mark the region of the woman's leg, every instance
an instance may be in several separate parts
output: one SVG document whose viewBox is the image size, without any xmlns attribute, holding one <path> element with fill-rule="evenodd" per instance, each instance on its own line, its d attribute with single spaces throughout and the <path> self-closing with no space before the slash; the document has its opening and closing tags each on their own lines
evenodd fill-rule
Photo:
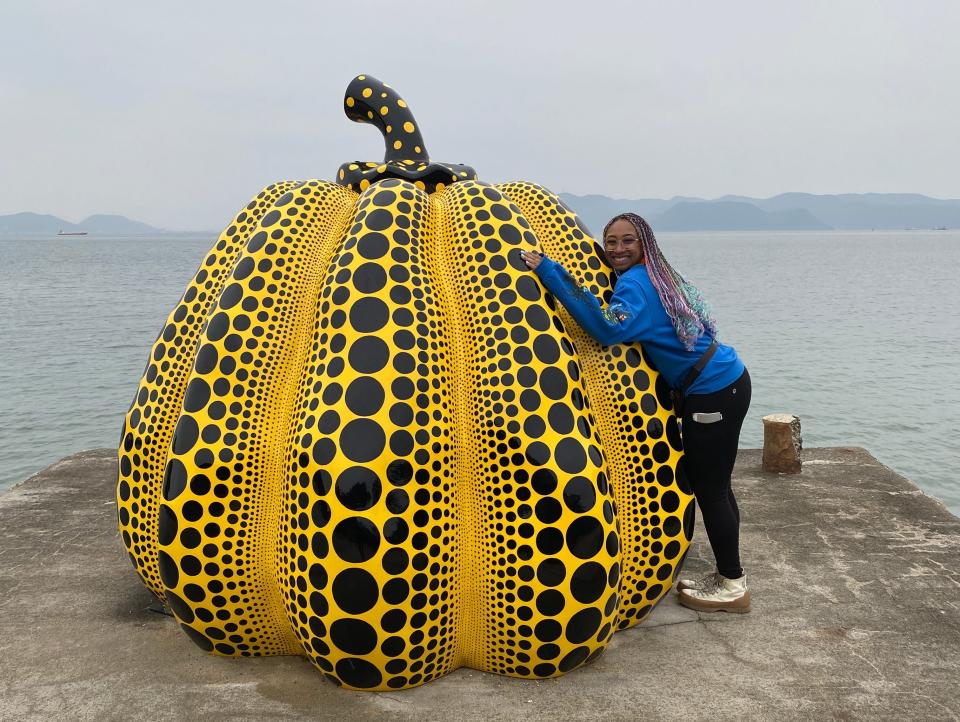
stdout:
<svg viewBox="0 0 960 722">
<path fill-rule="evenodd" d="M 717 564 L 718 573 L 730 579 L 740 578 L 743 574 L 739 554 L 739 510 L 731 488 L 731 476 L 736 458 L 740 432 L 750 401 L 751 389 L 749 373 L 745 372 L 734 384 L 716 393 L 690 395 L 687 400 L 683 423 L 684 460 L 687 475 L 701 511 L 703 521 Z M 712 424 L 693 421 L 693 413 L 721 412 L 723 419 Z"/>
</svg>

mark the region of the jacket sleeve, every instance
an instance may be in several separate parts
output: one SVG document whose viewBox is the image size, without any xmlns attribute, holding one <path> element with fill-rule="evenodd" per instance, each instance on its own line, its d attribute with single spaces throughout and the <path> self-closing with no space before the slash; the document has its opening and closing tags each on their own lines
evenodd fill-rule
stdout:
<svg viewBox="0 0 960 722">
<path fill-rule="evenodd" d="M 646 302 L 641 286 L 630 277 L 622 277 L 617 284 L 609 304 L 604 308 L 596 297 L 573 279 L 562 265 L 544 257 L 535 272 L 543 284 L 565 307 L 581 327 L 602 345 L 606 346 L 627 341 L 642 341 L 650 330 L 649 316 L 646 312 Z"/>
</svg>

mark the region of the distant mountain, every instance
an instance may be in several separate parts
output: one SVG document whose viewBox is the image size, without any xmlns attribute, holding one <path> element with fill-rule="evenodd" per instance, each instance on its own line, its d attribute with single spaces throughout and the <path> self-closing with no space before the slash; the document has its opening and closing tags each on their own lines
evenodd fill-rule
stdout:
<svg viewBox="0 0 960 722">
<path fill-rule="evenodd" d="M 726 201 L 698 202 L 683 201 L 675 204 L 650 222 L 658 229 L 668 231 L 721 230 L 828 230 L 831 228 L 804 209 L 796 209 L 767 212 L 750 203 Z"/>
<path fill-rule="evenodd" d="M 619 200 L 599 195 L 579 196 L 561 193 L 561 198 L 578 213 L 582 220 L 595 234 L 601 232 L 604 224 L 617 213 L 629 210 L 640 213 L 658 230 L 804 230 L 855 229 L 960 228 L 960 200 L 937 199 L 917 194 L 862 194 L 818 195 L 802 193 L 787 193 L 765 199 L 729 195 L 713 200 L 697 198 L 674 197 L 668 200 L 656 199 Z"/>
<path fill-rule="evenodd" d="M 0 216 L 0 234 L 55 234 L 60 230 L 71 231 L 81 230 L 79 226 L 52 215 L 44 215 L 27 212 Z"/>
<path fill-rule="evenodd" d="M 164 230 L 118 215 L 92 215 L 78 223 L 72 223 L 56 216 L 25 212 L 0 216 L 0 235 L 56 235 L 59 231 L 70 232 L 86 231 L 91 234 L 112 235 L 135 235 L 164 233 Z"/>
<path fill-rule="evenodd" d="M 747 199 L 763 210 L 771 211 L 792 208 L 804 208 L 826 223 L 838 229 L 896 229 L 913 228 L 960 227 L 960 200 L 947 200 L 931 198 L 917 194 L 863 194 L 817 195 L 801 193 L 786 193 L 767 199 Z"/>
</svg>

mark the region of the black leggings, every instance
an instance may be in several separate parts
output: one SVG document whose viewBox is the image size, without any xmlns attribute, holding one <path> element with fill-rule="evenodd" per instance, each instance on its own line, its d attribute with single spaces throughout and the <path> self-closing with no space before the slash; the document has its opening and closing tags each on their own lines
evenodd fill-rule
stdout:
<svg viewBox="0 0 960 722">
<path fill-rule="evenodd" d="M 691 394 L 686 399 L 682 427 L 685 471 L 701 511 L 703 521 L 716 561 L 718 573 L 728 578 L 738 578 L 743 575 L 739 553 L 739 532 L 740 514 L 731 485 L 731 476 L 737 454 L 740 431 L 751 400 L 751 383 L 749 374 L 745 369 L 740 378 L 726 388 L 712 394 Z M 721 412 L 722 421 L 711 423 L 700 423 L 693 420 L 693 413 Z"/>
</svg>

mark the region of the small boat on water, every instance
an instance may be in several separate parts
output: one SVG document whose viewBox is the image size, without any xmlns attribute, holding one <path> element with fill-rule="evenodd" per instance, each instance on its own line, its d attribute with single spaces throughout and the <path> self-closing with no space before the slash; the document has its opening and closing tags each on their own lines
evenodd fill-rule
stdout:
<svg viewBox="0 0 960 722">
<path fill-rule="evenodd" d="M 84 231 L 68 232 L 64 232 L 61 228 L 56 235 L 61 236 L 85 236 L 89 234 Z"/>
</svg>

